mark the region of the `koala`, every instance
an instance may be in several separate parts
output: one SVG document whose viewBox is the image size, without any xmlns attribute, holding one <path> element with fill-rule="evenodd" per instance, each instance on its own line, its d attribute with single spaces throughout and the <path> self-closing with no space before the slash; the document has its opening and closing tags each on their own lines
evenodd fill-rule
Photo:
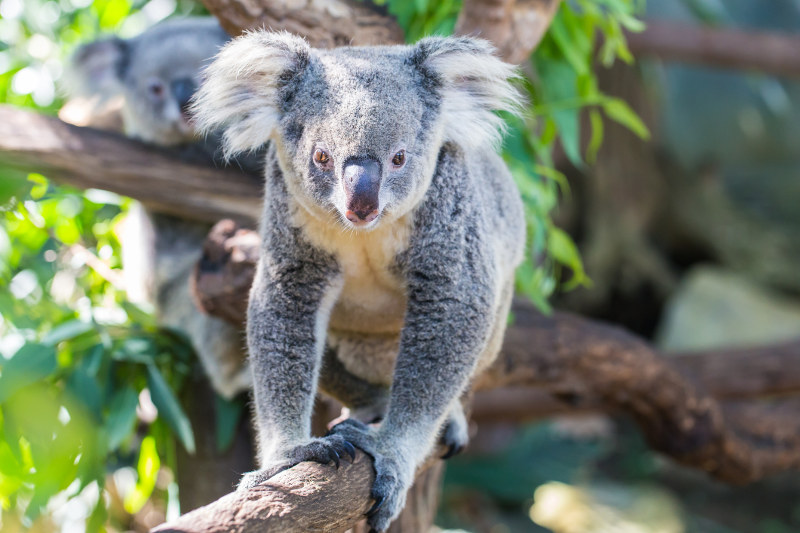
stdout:
<svg viewBox="0 0 800 533">
<path fill-rule="evenodd" d="M 302 461 L 335 462 L 358 447 L 373 457 L 376 473 L 368 522 L 377 531 L 385 530 L 402 509 L 417 468 L 431 453 L 440 438 L 456 452 L 468 439 L 462 400 L 473 378 L 490 364 L 500 349 L 513 290 L 514 272 L 524 255 L 525 227 L 522 202 L 511 176 L 496 149 L 502 133 L 502 120 L 494 111 L 519 109 L 519 97 L 512 84 L 516 69 L 496 58 L 489 42 L 472 38 L 426 38 L 411 46 L 311 49 L 304 40 L 286 33 L 256 31 L 230 41 L 207 69 L 193 107 L 197 124 L 204 131 L 221 131 L 227 155 L 254 150 L 269 141 L 264 163 L 265 187 L 260 256 L 249 300 L 246 337 L 253 374 L 260 470 L 244 475 L 239 487 L 253 487 L 283 469 Z M 351 417 L 334 426 L 326 437 L 313 438 L 310 433 L 311 408 L 318 388 L 352 407 Z"/>
<path fill-rule="evenodd" d="M 151 144 L 180 147 L 211 162 L 221 155 L 218 137 L 200 137 L 191 122 L 188 110 L 190 101 L 200 83 L 202 69 L 230 38 L 212 17 L 171 20 L 157 25 L 132 39 L 109 38 L 82 45 L 73 56 L 70 72 L 70 90 L 73 94 L 98 97 L 103 101 L 122 96 L 122 117 L 126 135 Z M 142 213 L 135 208 L 130 218 L 137 229 L 133 234 L 153 236 L 144 243 L 131 243 L 132 237 L 126 237 L 123 247 L 123 257 L 127 271 L 146 271 L 148 300 L 154 301 L 161 323 L 186 332 L 216 391 L 228 398 L 250 387 L 251 377 L 243 361 L 242 335 L 238 329 L 198 311 L 192 302 L 189 286 L 189 278 L 198 259 L 209 228 L 205 225 L 155 213 Z"/>
</svg>

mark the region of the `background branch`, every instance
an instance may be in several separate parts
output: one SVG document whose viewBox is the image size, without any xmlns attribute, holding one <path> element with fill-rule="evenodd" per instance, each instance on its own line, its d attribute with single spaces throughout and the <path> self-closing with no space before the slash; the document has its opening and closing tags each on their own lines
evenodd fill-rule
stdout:
<svg viewBox="0 0 800 533">
<path fill-rule="evenodd" d="M 759 71 L 783 76 L 796 77 L 800 75 L 800 36 L 795 35 L 693 25 L 682 23 L 649 20 L 645 31 L 640 33 L 628 33 L 627 38 L 631 50 L 636 57 L 652 56 L 664 60 L 708 65 L 709 66 Z"/>
</svg>

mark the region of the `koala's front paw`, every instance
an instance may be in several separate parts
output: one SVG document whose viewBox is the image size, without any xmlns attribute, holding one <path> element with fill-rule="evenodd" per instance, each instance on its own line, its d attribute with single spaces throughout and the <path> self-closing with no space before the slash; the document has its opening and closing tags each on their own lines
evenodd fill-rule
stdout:
<svg viewBox="0 0 800 533">
<path fill-rule="evenodd" d="M 368 522 L 373 531 L 385 531 L 402 510 L 405 504 L 407 492 L 413 481 L 413 468 L 403 468 L 400 462 L 379 450 L 374 429 L 354 419 L 347 419 L 332 428 L 330 434 L 341 436 L 373 457 L 376 477 L 371 493 L 374 503 L 371 509 L 367 512 Z"/>
<path fill-rule="evenodd" d="M 305 461 L 312 461 L 324 464 L 333 462 L 338 469 L 342 457 L 349 457 L 351 462 L 355 459 L 356 451 L 353 445 L 340 436 L 336 435 L 332 435 L 321 438 L 310 439 L 307 443 L 292 448 L 280 459 L 269 461 L 260 469 L 245 474 L 237 487 L 238 490 L 250 488 L 263 483 L 280 472 Z"/>
</svg>

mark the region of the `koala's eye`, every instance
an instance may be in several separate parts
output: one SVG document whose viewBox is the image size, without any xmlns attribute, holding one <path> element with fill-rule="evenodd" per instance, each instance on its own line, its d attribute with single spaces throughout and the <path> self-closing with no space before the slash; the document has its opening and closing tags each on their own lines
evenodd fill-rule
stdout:
<svg viewBox="0 0 800 533">
<path fill-rule="evenodd" d="M 405 162 L 406 158 L 405 154 L 405 150 L 400 150 L 394 155 L 392 159 L 392 163 L 395 168 L 399 168 L 403 166 Z"/>
<path fill-rule="evenodd" d="M 147 85 L 147 90 L 150 95 L 156 98 L 160 98 L 164 95 L 165 89 L 164 85 L 161 81 L 157 80 L 153 80 Z"/>
<path fill-rule="evenodd" d="M 316 165 L 324 170 L 328 170 L 331 166 L 332 160 L 328 152 L 320 148 L 314 150 L 313 159 Z"/>
</svg>

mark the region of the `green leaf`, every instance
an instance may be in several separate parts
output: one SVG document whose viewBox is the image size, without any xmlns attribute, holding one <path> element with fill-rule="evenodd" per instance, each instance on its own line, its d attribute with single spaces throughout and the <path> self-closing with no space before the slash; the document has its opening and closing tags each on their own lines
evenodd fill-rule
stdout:
<svg viewBox="0 0 800 533">
<path fill-rule="evenodd" d="M 160 459 L 158 454 L 155 440 L 151 435 L 143 439 L 140 449 L 139 459 L 137 466 L 138 479 L 134 490 L 125 497 L 124 504 L 124 508 L 128 513 L 133 514 L 141 510 L 144 505 L 150 497 L 155 487 L 158 472 L 160 468 Z"/>
<path fill-rule="evenodd" d="M 152 400 L 159 412 L 189 453 L 195 453 L 195 442 L 190 422 L 160 371 L 153 364 L 147 364 L 147 381 Z"/>
<path fill-rule="evenodd" d="M 545 110 L 550 109 L 550 114 L 558 129 L 562 145 L 566 154 L 572 163 L 579 167 L 583 166 L 580 150 L 579 106 L 558 107 L 558 101 L 577 101 L 578 96 L 577 87 L 578 76 L 568 63 L 562 60 L 551 60 L 543 58 L 536 60 L 536 67 L 541 77 L 542 89 L 545 98 L 549 105 L 545 106 Z"/>
<path fill-rule="evenodd" d="M 602 118 L 600 114 L 596 109 L 592 109 L 589 113 L 591 131 L 591 135 L 586 152 L 586 159 L 589 164 L 594 164 L 596 161 L 598 153 L 603 141 L 604 133 L 604 126 Z"/>
<path fill-rule="evenodd" d="M 52 374 L 57 368 L 55 347 L 34 343 L 26 343 L 2 367 L 2 374 L 0 374 L 0 403 L 4 402 L 17 391 L 31 384 Z"/>
<path fill-rule="evenodd" d="M 138 404 L 138 393 L 130 386 L 125 386 L 114 394 L 110 401 L 106 425 L 108 436 L 108 449 L 112 451 L 116 450 L 125 439 L 131 435 L 133 427 L 137 417 L 136 412 L 136 408 Z"/>
<path fill-rule="evenodd" d="M 42 337 L 41 344 L 55 345 L 65 340 L 72 339 L 95 329 L 92 323 L 75 319 L 63 323 L 53 328 Z"/>
<path fill-rule="evenodd" d="M 650 136 L 649 130 L 643 122 L 627 103 L 620 99 L 614 98 L 607 98 L 602 105 L 604 111 L 609 118 L 621 124 L 629 129 L 639 137 L 645 140 L 649 140 Z"/>
<path fill-rule="evenodd" d="M 84 370 L 77 369 L 72 372 L 67 381 L 67 389 L 71 395 L 80 400 L 86 409 L 93 417 L 96 422 L 100 421 L 102 417 L 101 412 L 102 408 L 101 391 L 95 379 Z"/>
<path fill-rule="evenodd" d="M 222 453 L 229 449 L 233 442 L 239 422 L 244 411 L 244 406 L 242 401 L 236 399 L 228 400 L 216 394 L 215 401 L 215 431 L 217 452 Z"/>
</svg>

